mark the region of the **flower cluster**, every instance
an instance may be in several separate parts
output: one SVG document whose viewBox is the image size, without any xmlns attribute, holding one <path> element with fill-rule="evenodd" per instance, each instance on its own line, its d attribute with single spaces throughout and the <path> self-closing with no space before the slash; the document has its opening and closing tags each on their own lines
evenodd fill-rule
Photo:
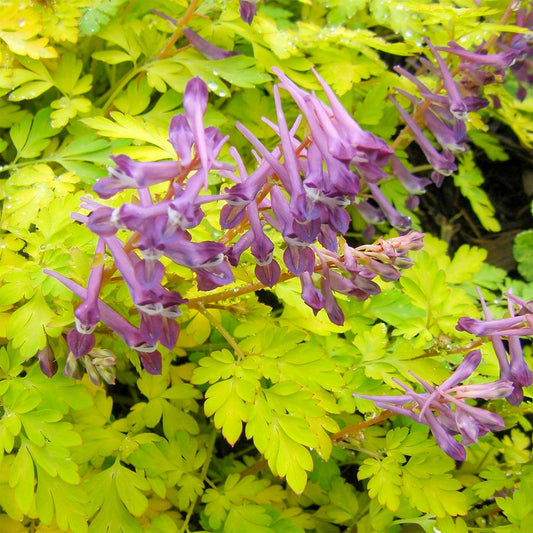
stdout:
<svg viewBox="0 0 533 533">
<path fill-rule="evenodd" d="M 469 112 L 481 109 L 489 105 L 489 101 L 480 95 L 484 86 L 504 80 L 506 69 L 517 61 L 523 55 L 522 44 L 494 54 L 487 54 L 482 44 L 476 52 L 469 52 L 453 41 L 449 42 L 447 47 L 434 47 L 430 41 L 425 41 L 437 65 L 424 58 L 420 60 L 419 74 L 425 71 L 433 74 L 440 82 L 435 90 L 432 90 L 417 77 L 402 67 L 396 66 L 395 71 L 411 82 L 418 90 L 419 95 L 414 95 L 401 89 L 397 89 L 413 106 L 413 117 L 402 107 L 394 97 L 390 96 L 434 171 L 431 177 L 435 184 L 440 185 L 444 177 L 449 175 L 457 169 L 454 154 L 467 151 L 466 121 Z M 452 73 L 439 51 L 458 56 L 462 60 L 456 73 Z M 422 121 L 441 147 L 442 151 L 437 150 L 418 123 Z M 527 40 L 522 35 L 521 44 Z"/>
<path fill-rule="evenodd" d="M 508 397 L 513 391 L 513 383 L 504 379 L 489 383 L 465 385 L 459 385 L 472 374 L 481 361 L 481 353 L 479 349 L 469 353 L 456 369 L 452 375 L 441 384 L 435 387 L 418 377 L 412 374 L 426 391 L 419 393 L 397 379 L 393 380 L 406 392 L 402 395 L 380 396 L 361 395 L 357 394 L 353 396 L 371 400 L 379 407 L 408 417 L 429 427 L 439 447 L 452 458 L 462 461 L 466 458 L 465 446 L 477 442 L 478 438 L 489 432 L 501 430 L 505 427 L 503 419 L 497 414 L 469 404 L 464 400 L 473 399 L 483 399 L 488 400 Z M 454 435 L 460 435 L 461 442 L 455 439 Z"/>
<path fill-rule="evenodd" d="M 533 375 L 525 360 L 519 336 L 533 336 L 533 303 L 525 301 L 507 292 L 509 318 L 493 319 L 484 299 L 479 291 L 483 310 L 486 320 L 480 320 L 464 317 L 458 321 L 457 330 L 466 331 L 481 337 L 489 337 L 497 357 L 500 370 L 500 379 L 511 382 L 513 386 L 513 391 L 506 399 L 513 405 L 519 405 L 523 399 L 523 388 L 533 384 Z M 507 340 L 507 348 L 502 338 Z"/>
<path fill-rule="evenodd" d="M 178 156 L 178 161 L 136 162 L 124 155 L 113 157 L 117 167 L 109 168 L 109 176 L 98 181 L 94 188 L 101 198 L 108 198 L 125 189 L 137 189 L 139 203 L 125 203 L 115 210 L 92 200 L 85 200 L 82 207 L 92 212 L 87 216 L 74 214 L 75 219 L 86 224 L 99 238 L 87 290 L 56 273 L 47 272 L 61 281 L 83 300 L 75 311 L 76 327 L 67 334 L 68 345 L 75 359 L 81 359 L 94 351 L 94 329 L 99 321 L 104 322 L 130 346 L 138 352 L 144 368 L 151 373 L 161 373 L 161 356 L 157 349 L 157 342 L 171 350 L 177 342 L 179 329 L 176 319 L 181 313 L 179 306 L 187 301 L 177 292 L 169 290 L 162 285 L 166 269 L 160 259 L 164 256 L 196 273 L 198 288 L 208 290 L 234 281 L 224 245 L 215 241 L 193 242 L 189 230 L 197 226 L 203 219 L 202 203 L 213 201 L 219 197 L 209 195 L 199 196 L 200 191 L 207 186 L 207 176 L 211 169 L 228 169 L 227 165 L 217 162 L 217 156 L 226 140 L 215 127 L 204 128 L 203 120 L 208 98 L 207 87 L 198 77 L 189 82 L 184 97 L 184 113 L 173 117 L 168 137 Z M 140 316 L 140 326 L 135 327 L 99 299 L 103 272 L 103 256 L 106 250 L 111 254 L 115 267 L 126 284 Z M 171 180 L 168 200 L 154 202 L 149 186 Z M 125 243 L 115 235 L 120 228 L 135 232 L 135 245 Z M 67 365 L 67 373 L 75 374 L 75 365 Z"/>
<path fill-rule="evenodd" d="M 404 259 L 408 251 L 421 248 L 423 235 L 415 230 L 404 235 L 392 244 L 379 240 L 378 249 L 354 249 L 337 238 L 348 230 L 351 219 L 346 209 L 351 203 L 366 218 L 375 222 L 385 218 L 403 233 L 410 228 L 410 219 L 396 211 L 379 188 L 379 181 L 389 175 L 383 169 L 390 163 L 408 190 L 421 192 L 426 182 L 410 175 L 383 140 L 362 129 L 344 108 L 325 81 L 314 72 L 327 97 L 329 105 L 299 87 L 278 69 L 273 69 L 281 82 L 273 89 L 278 124 L 267 122 L 280 139 L 274 151 L 268 150 L 242 123 L 236 126 L 261 156 L 261 163 L 249 175 L 239 154 L 232 150 L 239 172 L 220 171 L 236 184 L 225 191 L 227 204 L 221 211 L 221 227 L 230 230 L 245 225 L 250 226 L 231 247 L 229 257 L 231 264 L 236 265 L 245 250 L 250 249 L 256 261 L 255 274 L 264 285 L 273 286 L 280 279 L 281 267 L 273 257 L 274 244 L 267 234 L 267 226 L 280 233 L 285 245 L 283 261 L 288 271 L 301 280 L 303 300 L 316 312 L 324 308 L 333 323 L 341 324 L 344 318 L 331 292 L 336 291 L 363 299 L 380 291 L 379 287 L 371 281 L 377 274 L 386 280 L 399 279 L 399 269 L 412 265 Z M 280 99 L 279 88 L 286 90 L 294 100 L 302 114 L 291 127 L 287 124 Z M 306 138 L 298 139 L 295 135 L 303 115 L 310 132 Z M 373 204 L 359 195 L 363 188 L 373 200 Z M 313 274 L 319 277 L 319 289 L 315 284 Z"/>
<path fill-rule="evenodd" d="M 255 273 L 260 282 L 272 288 L 280 279 L 281 267 L 274 258 L 274 243 L 267 234 L 278 231 L 284 243 L 283 260 L 291 276 L 300 277 L 303 299 L 316 313 L 323 308 L 334 323 L 343 324 L 344 316 L 334 297 L 334 291 L 362 300 L 381 291 L 373 279 L 398 280 L 401 269 L 411 266 L 407 253 L 422 247 L 423 233 L 412 231 L 395 238 L 353 248 L 342 239 L 351 224 L 346 206 L 357 200 L 355 207 L 366 217 L 384 218 L 404 232 L 410 227 L 410 220 L 396 211 L 379 189 L 378 182 L 388 175 L 382 170 L 390 161 L 396 170 L 399 162 L 384 141 L 361 129 L 342 106 L 326 83 L 316 74 L 329 100 L 329 107 L 315 96 L 300 89 L 280 71 L 276 71 L 281 83 L 273 88 L 278 124 L 270 124 L 281 140 L 274 150 L 268 150 L 242 123 L 237 126 L 261 156 L 255 170 L 249 174 L 238 151 L 230 147 L 239 171 L 217 159 L 226 139 L 215 127 L 205 127 L 203 119 L 208 99 L 207 86 L 197 77 L 188 82 L 183 99 L 184 114 L 175 115 L 170 124 L 169 139 L 178 157 L 172 161 L 137 162 L 125 155 L 114 156 L 115 167 L 109 168 L 109 175 L 97 182 L 93 189 L 104 201 L 127 189 L 136 191 L 137 199 L 114 208 L 86 197 L 80 206 L 90 214 L 73 213 L 73 218 L 86 226 L 99 237 L 87 289 L 55 272 L 48 272 L 83 300 L 75 312 L 75 327 L 66 335 L 70 353 L 65 372 L 76 376 L 82 363 L 96 382 L 99 376 L 112 382 L 111 359 L 96 352 L 94 331 L 97 324 L 103 322 L 137 352 L 147 372 L 160 373 L 162 357 L 157 349 L 158 343 L 170 350 L 174 349 L 179 333 L 177 319 L 181 312 L 179 306 L 187 302 L 181 294 L 166 287 L 164 281 L 166 271 L 162 257 L 195 273 L 198 290 L 208 291 L 235 281 L 231 268 L 238 265 L 245 250 L 249 249 L 256 262 Z M 100 297 L 104 276 L 104 255 L 112 256 L 113 266 L 126 285 L 139 315 L 139 325 L 135 326 L 106 304 Z M 194 242 L 191 232 L 204 218 L 202 204 L 225 200 L 220 219 L 221 228 L 228 231 L 220 241 Z M 302 142 L 295 137 L 301 118 L 289 129 L 281 104 L 279 87 L 288 91 L 304 115 L 311 133 Z M 208 175 L 213 169 L 236 184 L 220 194 L 200 194 L 208 185 Z M 421 180 L 399 171 L 408 187 L 422 189 Z M 155 196 L 150 187 L 168 182 L 168 190 L 162 197 Z M 364 186 L 376 205 L 357 197 Z M 118 235 L 119 230 L 131 233 L 126 243 Z M 43 357 L 43 367 L 51 372 L 53 366 Z"/>
</svg>

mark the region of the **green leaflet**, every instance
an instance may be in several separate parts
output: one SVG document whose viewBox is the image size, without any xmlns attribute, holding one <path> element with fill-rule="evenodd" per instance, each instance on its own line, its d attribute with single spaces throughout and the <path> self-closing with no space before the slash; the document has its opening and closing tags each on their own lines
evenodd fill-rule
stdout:
<svg viewBox="0 0 533 533">
<path fill-rule="evenodd" d="M 500 225 L 498 221 L 495 217 L 495 210 L 486 194 L 480 186 L 483 184 L 483 177 L 474 162 L 471 151 L 462 158 L 462 163 L 459 167 L 459 171 L 454 177 L 454 181 L 457 187 L 459 187 L 462 193 L 470 202 L 473 209 L 484 228 L 494 232 L 500 231 Z"/>
<path fill-rule="evenodd" d="M 533 229 L 519 233 L 515 238 L 513 249 L 513 254 L 518 264 L 518 270 L 525 280 L 530 282 L 533 281 L 533 259 L 532 255 L 533 245 Z"/>
<path fill-rule="evenodd" d="M 43 108 L 37 112 L 33 118 L 27 113 L 20 122 L 13 125 L 10 130 L 10 135 L 17 152 L 17 159 L 23 158 L 28 159 L 37 157 L 50 144 L 50 138 L 58 133 L 58 128 L 51 126 L 50 117 L 52 112 L 50 108 Z"/>
<path fill-rule="evenodd" d="M 111 17 L 115 16 L 121 4 L 123 4 L 125 0 L 112 0 L 102 3 L 97 3 L 83 10 L 83 14 L 79 22 L 80 33 L 90 35 L 96 33 L 110 21 Z"/>
<path fill-rule="evenodd" d="M 135 518 L 141 516 L 147 508 L 148 502 L 142 491 L 148 491 L 149 485 L 144 476 L 128 469 L 116 461 L 113 466 L 89 479 L 86 485 L 86 489 L 90 497 L 90 504 L 88 508 L 90 515 L 96 513 L 89 527 L 90 532 L 98 532 L 107 529 L 118 533 L 141 532 L 142 528 Z"/>
</svg>

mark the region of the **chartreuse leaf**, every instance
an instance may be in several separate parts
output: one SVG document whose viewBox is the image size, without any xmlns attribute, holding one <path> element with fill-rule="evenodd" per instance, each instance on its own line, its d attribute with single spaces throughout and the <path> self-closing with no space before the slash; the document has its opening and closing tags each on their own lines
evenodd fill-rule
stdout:
<svg viewBox="0 0 533 533">
<path fill-rule="evenodd" d="M 246 428 L 246 437 L 253 438 L 256 448 L 265 456 L 273 473 L 282 477 L 286 476 L 287 482 L 295 492 L 301 493 L 305 487 L 307 480 L 306 471 L 312 470 L 313 464 L 312 458 L 307 447 L 317 448 L 318 442 L 317 436 L 312 430 L 308 422 L 304 418 L 285 413 L 285 408 L 278 408 L 276 413 L 276 403 L 283 398 L 289 410 L 293 411 L 293 406 L 300 400 L 305 400 L 305 396 L 297 393 L 297 386 L 290 385 L 286 390 L 280 390 L 284 387 L 274 386 L 256 399 L 255 404 Z"/>
<path fill-rule="evenodd" d="M 533 516 L 533 484 L 531 478 L 531 474 L 529 471 L 529 476 L 523 476 L 519 489 L 514 491 L 511 497 L 497 497 L 496 502 L 510 522 L 514 525 L 519 526 L 520 531 L 526 531 L 530 524 Z"/>
<path fill-rule="evenodd" d="M 208 388 L 206 395 L 206 401 L 204 407 L 205 413 L 207 417 L 214 415 L 214 424 L 217 429 L 222 428 L 222 432 L 227 441 L 233 445 L 238 439 L 242 432 L 242 422 L 248 420 L 250 408 L 249 402 L 253 401 L 254 392 L 259 386 L 259 382 L 246 382 L 243 380 L 235 377 L 230 379 L 218 382 Z"/>
<path fill-rule="evenodd" d="M 139 81 L 135 80 L 129 83 L 125 92 L 118 96 L 114 101 L 115 107 L 120 111 L 126 114 L 137 115 L 146 110 L 150 103 L 150 96 L 152 91 L 145 76 Z"/>
<path fill-rule="evenodd" d="M 82 10 L 83 14 L 79 22 L 80 33 L 82 34 L 91 35 L 96 33 L 103 27 L 110 22 L 111 18 L 115 16 L 121 4 L 123 4 L 125 0 L 108 0 L 105 2 L 96 3 Z"/>
<path fill-rule="evenodd" d="M 469 137 L 475 145 L 483 149 L 487 156 L 492 161 L 506 161 L 509 159 L 509 155 L 505 152 L 497 138 L 483 131 L 473 129 L 468 132 Z"/>
<path fill-rule="evenodd" d="M 498 466 L 491 466 L 478 475 L 485 480 L 478 483 L 472 487 L 481 500 L 486 500 L 492 497 L 496 492 L 500 492 L 504 489 L 511 489 L 514 485 L 515 481 L 513 476 L 508 475 L 508 473 L 503 470 Z"/>
<path fill-rule="evenodd" d="M 273 530 L 269 527 L 273 522 L 272 518 L 262 506 L 251 504 L 246 505 L 232 505 L 229 512 L 224 525 L 224 530 L 228 533 L 239 533 L 245 531 L 252 533 L 271 533 Z"/>
<path fill-rule="evenodd" d="M 195 51 L 188 51 L 175 57 L 175 61 L 179 64 L 183 65 L 190 71 L 190 75 L 194 76 L 199 75 L 207 84 L 208 88 L 220 96 L 229 96 L 228 90 L 222 79 L 235 86 L 245 88 L 251 88 L 271 80 L 271 76 L 263 72 L 255 66 L 256 62 L 254 58 L 244 55 L 238 55 L 214 61 L 207 60 Z M 175 89 L 179 91 L 179 87 L 172 86 L 171 80 L 167 80 L 164 72 L 159 71 L 158 74 Z M 176 68 L 168 69 L 177 73 Z M 152 68 L 150 72 L 155 72 Z"/>
<path fill-rule="evenodd" d="M 428 251 L 424 250 L 413 254 L 415 265 L 403 273 L 400 282 L 403 291 L 409 298 L 411 303 L 425 312 L 427 317 L 410 320 L 404 325 L 399 326 L 394 334 L 403 335 L 408 339 L 420 333 L 428 340 L 443 333 L 452 336 L 456 335 L 455 327 L 457 320 L 457 316 L 476 316 L 476 310 L 473 303 L 464 290 L 453 286 L 447 279 L 447 274 L 446 270 L 450 264 L 448 259 L 435 259 L 443 254 L 431 253 L 431 246 Z M 477 263 L 481 268 L 481 258 L 485 253 L 477 248 L 466 248 L 461 250 L 457 263 L 452 268 L 450 275 L 456 282 L 472 276 L 471 272 Z M 472 264 L 466 267 L 465 271 L 461 271 L 461 267 L 471 256 Z"/>
<path fill-rule="evenodd" d="M 19 349 L 24 358 L 30 358 L 46 345 L 46 337 L 44 326 L 56 316 L 55 312 L 50 309 L 41 292 L 37 291 L 31 299 L 25 304 L 13 312 L 8 322 L 7 329 L 8 338 L 11 339 L 13 347 Z M 27 334 L 28 330 L 32 332 L 32 336 Z"/>
<path fill-rule="evenodd" d="M 145 143 L 152 144 L 150 155 L 153 160 L 162 159 L 175 158 L 175 151 L 168 140 L 167 127 L 163 128 L 149 123 L 141 117 L 133 117 L 117 111 L 110 112 L 111 119 L 100 117 L 93 117 L 82 119 L 83 123 L 95 130 L 101 135 L 116 139 L 131 139 Z"/>
<path fill-rule="evenodd" d="M 513 254 L 518 264 L 518 270 L 525 280 L 531 282 L 533 281 L 533 229 L 519 233 L 515 238 L 513 249 Z"/>
<path fill-rule="evenodd" d="M 198 449 L 197 441 L 189 436 L 186 432 L 182 431 L 176 435 L 176 440 L 162 440 L 156 443 L 150 443 L 142 444 L 130 457 L 132 464 L 138 468 L 143 469 L 146 473 L 155 490 L 154 479 L 159 478 L 163 483 L 163 492 L 159 495 L 164 497 L 167 487 L 178 486 L 178 506 L 180 510 L 186 510 L 190 504 L 195 498 L 203 493 L 203 483 L 199 476 L 199 471 L 206 459 L 206 452 L 205 448 Z"/>
<path fill-rule="evenodd" d="M 10 51 L 17 55 L 30 57 L 36 59 L 57 57 L 57 53 L 54 48 L 48 45 L 48 39 L 44 37 L 34 38 L 41 32 L 41 26 L 39 14 L 35 10 L 28 6 L 7 2 L 2 5 L 2 16 L 0 20 L 0 40 L 6 44 Z M 21 20 L 25 21 L 23 25 L 19 24 Z"/>
<path fill-rule="evenodd" d="M 51 137 L 57 134 L 59 130 L 51 125 L 50 118 L 51 112 L 51 108 L 41 108 L 32 119 L 30 114 L 25 115 L 21 122 L 13 125 L 10 130 L 10 135 L 14 145 L 17 150 L 17 159 L 24 158 L 28 159 L 37 157 L 49 145 Z"/>
<path fill-rule="evenodd" d="M 483 175 L 479 169 L 475 164 L 472 152 L 469 152 L 461 157 L 461 161 L 459 165 L 458 172 L 453 175 L 455 185 L 460 189 L 462 194 L 469 200 L 473 210 L 477 216 L 483 227 L 489 231 L 496 232 L 500 231 L 501 227 L 495 215 L 495 209 L 487 195 L 481 187 L 484 181 Z"/>
<path fill-rule="evenodd" d="M 387 507 L 392 511 L 397 511 L 400 504 L 400 497 L 402 493 L 402 477 L 401 479 L 402 470 L 396 458 L 388 456 L 382 460 L 371 458 L 365 460 L 361 466 L 358 473 L 358 479 L 365 479 L 370 478 L 368 485 L 368 493 L 371 498 L 378 498 L 379 503 Z"/>
<path fill-rule="evenodd" d="M 34 464 L 32 458 L 26 445 L 22 444 L 10 468 L 9 481 L 9 485 L 14 491 L 14 495 L 16 503 L 23 512 L 27 513 L 32 505 L 34 500 L 34 491 L 35 479 Z"/>
<path fill-rule="evenodd" d="M 55 519 L 56 523 L 62 531 L 70 530 L 82 533 L 86 532 L 88 528 L 87 521 L 88 516 L 87 514 L 88 496 L 81 486 L 77 485 L 67 484 L 59 478 L 48 474 L 45 470 L 37 467 L 38 481 L 35 503 L 37 512 L 41 522 L 48 525 Z"/>
<path fill-rule="evenodd" d="M 27 533 L 27 529 L 24 524 L 19 521 L 13 519 L 6 515 L 0 515 L 0 530 L 6 533 Z"/>
<path fill-rule="evenodd" d="M 468 508 L 466 495 L 460 491 L 462 484 L 448 472 L 454 468 L 454 461 L 437 450 L 434 454 L 418 454 L 410 458 L 408 462 L 402 470 L 402 492 L 409 500 L 410 505 L 424 513 L 433 513 L 441 519 L 448 515 L 454 516 L 466 514 Z"/>
<path fill-rule="evenodd" d="M 250 475 L 241 478 L 239 474 L 233 473 L 228 475 L 223 487 L 215 489 L 207 489 L 201 501 L 205 504 L 205 514 L 208 518 L 208 522 L 211 530 L 237 533 L 242 530 L 268 532 L 277 531 L 267 527 L 273 523 L 271 515 L 267 513 L 265 504 L 274 501 L 279 501 L 280 496 L 279 491 L 272 491 L 267 480 L 259 480 Z M 246 523 L 247 527 L 238 529 L 243 513 L 250 511 L 249 519 Z M 259 511 L 258 507 L 266 512 Z"/>
<path fill-rule="evenodd" d="M 123 466 L 117 461 L 111 467 L 97 474 L 87 482 L 86 488 L 90 497 L 89 514 L 96 513 L 90 524 L 89 529 L 91 533 L 99 533 L 103 531 L 122 533 L 140 533 L 142 529 L 139 523 L 134 517 L 142 515 L 147 508 L 148 502 L 142 491 L 149 490 L 149 484 L 141 474 L 134 472 Z"/>
</svg>

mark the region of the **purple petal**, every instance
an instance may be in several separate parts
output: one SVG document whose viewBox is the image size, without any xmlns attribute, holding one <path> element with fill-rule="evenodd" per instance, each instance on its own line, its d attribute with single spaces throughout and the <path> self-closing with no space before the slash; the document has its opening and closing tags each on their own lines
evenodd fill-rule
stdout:
<svg viewBox="0 0 533 533">
<path fill-rule="evenodd" d="M 255 274 L 259 281 L 264 285 L 269 287 L 273 287 L 280 279 L 281 271 L 279 264 L 275 260 L 271 260 L 268 264 L 256 265 L 255 270 Z"/>
<path fill-rule="evenodd" d="M 239 11 L 241 19 L 245 22 L 250 25 L 255 15 L 257 10 L 256 3 L 254 2 L 243 0 L 239 0 Z"/>
<path fill-rule="evenodd" d="M 178 114 L 173 117 L 170 124 L 169 133 L 169 141 L 173 146 L 180 159 L 181 164 L 186 167 L 191 163 L 191 151 L 194 140 L 193 134 L 186 117 L 182 114 Z"/>
<path fill-rule="evenodd" d="M 58 369 L 58 365 L 56 360 L 49 346 L 47 344 L 43 349 L 39 350 L 38 355 L 39 365 L 41 372 L 49 378 L 56 374 Z"/>
<path fill-rule="evenodd" d="M 302 288 L 302 298 L 304 302 L 316 312 L 325 307 L 326 302 L 324 296 L 314 284 L 312 280 L 311 274 L 309 272 L 305 272 L 300 275 L 300 280 Z"/>
<path fill-rule="evenodd" d="M 73 353 L 75 358 L 77 359 L 86 355 L 94 348 L 95 344 L 95 338 L 93 333 L 87 334 L 83 334 L 79 332 L 75 329 L 71 329 L 67 335 L 67 343 L 69 347 L 69 350 Z"/>
<path fill-rule="evenodd" d="M 284 252 L 283 257 L 285 263 L 287 267 L 294 275 L 299 276 L 306 272 L 312 273 L 315 265 L 315 256 L 313 251 L 307 246 L 304 247 L 300 246 L 288 245 Z"/>
<path fill-rule="evenodd" d="M 183 29 L 183 33 L 186 38 L 193 47 L 207 58 L 213 60 L 223 59 L 240 54 L 237 52 L 224 50 L 216 46 L 202 37 L 191 29 L 187 27 Z"/>
<path fill-rule="evenodd" d="M 149 353 L 145 352 L 138 352 L 143 367 L 149 374 L 156 375 L 160 375 L 162 370 L 162 360 L 161 355 L 159 351 L 155 350 L 155 351 Z"/>
</svg>

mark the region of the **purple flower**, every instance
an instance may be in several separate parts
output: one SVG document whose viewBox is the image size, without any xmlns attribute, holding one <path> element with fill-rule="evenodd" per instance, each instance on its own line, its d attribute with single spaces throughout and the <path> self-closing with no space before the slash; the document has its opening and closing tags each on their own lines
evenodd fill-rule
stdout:
<svg viewBox="0 0 533 533">
<path fill-rule="evenodd" d="M 436 49 L 428 39 L 425 39 L 427 45 L 428 45 L 437 61 L 446 91 L 450 102 L 449 107 L 451 114 L 457 119 L 463 121 L 468 117 L 468 108 L 465 102 L 459 93 L 459 89 L 453 78 L 451 73 L 448 68 L 446 63 L 439 54 Z"/>
<path fill-rule="evenodd" d="M 198 51 L 204 55 L 207 59 L 216 60 L 223 59 L 240 54 L 238 52 L 225 50 L 221 49 L 205 39 L 195 32 L 190 28 L 187 27 L 183 29 L 183 34 L 192 46 Z"/>
<path fill-rule="evenodd" d="M 501 380 L 480 385 L 459 385 L 474 372 L 481 360 L 481 352 L 476 350 L 469 353 L 456 369 L 453 374 L 440 385 L 434 387 L 418 377 L 413 375 L 426 390 L 422 393 L 418 393 L 408 386 L 398 380 L 393 380 L 406 392 L 401 396 L 374 396 L 354 394 L 354 396 L 371 400 L 379 407 L 407 416 L 420 423 L 428 425 L 439 447 L 452 458 L 461 461 L 466 460 L 466 451 L 464 446 L 477 442 L 478 438 L 490 431 L 504 430 L 505 425 L 503 420 L 499 415 L 471 405 L 465 402 L 464 398 L 476 398 L 489 399 L 509 397 L 513 390 L 513 384 L 509 381 Z M 453 435 L 461 435 L 462 443 L 456 440 Z"/>
<path fill-rule="evenodd" d="M 307 305 L 312 308 L 315 316 L 319 310 L 324 308 L 326 304 L 326 301 L 323 295 L 320 291 L 314 284 L 310 273 L 306 271 L 299 276 L 302 288 L 302 292 L 301 294 L 302 298 Z"/>
<path fill-rule="evenodd" d="M 454 172 L 457 168 L 454 162 L 454 158 L 452 154 L 446 151 L 442 154 L 437 151 L 424 134 L 421 129 L 412 117 L 400 105 L 391 95 L 390 98 L 398 109 L 402 117 L 413 133 L 417 142 L 428 160 L 435 170 L 446 176 Z"/>
<path fill-rule="evenodd" d="M 105 199 L 110 198 L 119 191 L 130 188 L 137 188 L 145 187 L 166 181 L 178 176 L 182 169 L 181 163 L 174 161 L 142 162 L 136 162 L 124 154 L 117 156 L 111 156 L 117 165 L 116 167 L 108 167 L 109 177 L 100 179 L 94 186 L 93 189 L 99 196 Z"/>
<path fill-rule="evenodd" d="M 99 321 L 100 317 L 97 305 L 98 296 L 101 286 L 104 267 L 105 241 L 100 237 L 96 247 L 95 255 L 88 282 L 87 293 L 87 297 L 77 308 L 74 313 L 75 317 L 76 329 L 80 334 L 85 335 L 91 334 Z"/>
<path fill-rule="evenodd" d="M 239 11 L 241 19 L 245 22 L 250 25 L 253 19 L 256 14 L 257 9 L 256 4 L 257 0 L 250 1 L 244 0 L 239 0 Z"/>
<path fill-rule="evenodd" d="M 519 51 L 515 49 L 511 49 L 494 54 L 489 54 L 485 51 L 481 52 L 471 52 L 466 50 L 457 43 L 453 41 L 448 41 L 448 47 L 435 47 L 436 50 L 443 51 L 459 56 L 465 63 L 494 68 L 501 71 L 505 71 L 506 68 L 513 65 L 519 55 Z"/>
<path fill-rule="evenodd" d="M 161 357 L 155 346 L 142 330 L 134 326 L 105 303 L 102 300 L 98 299 L 97 303 L 101 321 L 122 338 L 124 342 L 138 353 L 145 369 L 150 373 L 161 373 Z M 80 298 L 85 299 L 87 298 L 88 291 L 77 283 L 56 272 L 45 269 L 43 272 L 59 281 Z"/>
<path fill-rule="evenodd" d="M 183 107 L 192 132 L 201 163 L 204 177 L 204 185 L 207 190 L 208 184 L 207 177 L 210 166 L 203 120 L 207 105 L 208 97 L 208 92 L 206 84 L 199 77 L 195 77 L 188 82 L 183 97 Z"/>
<path fill-rule="evenodd" d="M 511 381 L 514 389 L 512 394 L 507 397 L 508 402 L 514 405 L 519 405 L 523 399 L 523 388 L 533 384 L 533 375 L 525 361 L 519 336 L 533 335 L 533 314 L 527 303 L 511 294 L 507 293 L 510 318 L 493 319 L 489 311 L 481 292 L 478 290 L 484 314 L 486 320 L 478 320 L 467 317 L 459 319 L 456 329 L 460 331 L 467 331 L 481 337 L 489 335 L 500 367 L 500 379 Z M 502 337 L 507 337 L 508 343 L 508 351 L 505 347 Z M 519 306 L 519 313 L 516 317 L 513 304 Z"/>
<path fill-rule="evenodd" d="M 42 373 L 49 377 L 55 375 L 58 369 L 58 365 L 54 355 L 48 344 L 42 349 L 38 353 L 39 366 Z"/>
</svg>

